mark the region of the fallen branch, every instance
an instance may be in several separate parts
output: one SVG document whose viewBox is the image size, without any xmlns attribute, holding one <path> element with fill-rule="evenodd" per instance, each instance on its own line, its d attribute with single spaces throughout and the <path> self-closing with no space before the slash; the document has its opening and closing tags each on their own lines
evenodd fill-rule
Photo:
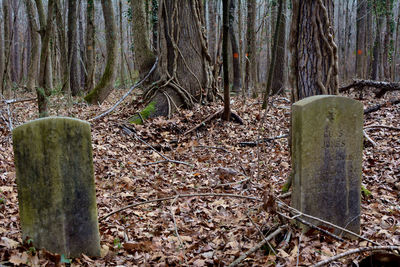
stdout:
<svg viewBox="0 0 400 267">
<path fill-rule="evenodd" d="M 89 121 L 93 121 L 103 117 L 107 115 L 113 111 L 119 104 L 123 102 L 124 99 L 128 96 L 129 96 L 132 91 L 143 83 L 152 73 L 155 69 L 158 63 L 158 57 L 157 57 L 155 62 L 150 70 L 143 79 L 138 82 L 131 87 L 122 97 L 122 98 L 115 103 L 112 107 L 103 113 L 91 119 L 89 119 Z"/>
<path fill-rule="evenodd" d="M 219 110 L 213 114 L 209 116 L 201 122 L 195 126 L 184 133 L 183 135 L 186 135 L 196 130 L 202 126 L 207 122 L 213 119 L 218 116 L 223 112 L 223 108 Z"/>
<path fill-rule="evenodd" d="M 379 81 L 369 80 L 365 80 L 355 79 L 352 84 L 339 88 L 339 92 L 344 92 L 352 88 L 356 89 L 354 90 L 359 90 L 364 88 L 365 87 L 373 87 L 379 89 L 381 89 L 376 95 L 377 98 L 381 98 L 386 92 L 391 91 L 399 91 L 400 89 L 400 83 L 391 82 Z"/>
<path fill-rule="evenodd" d="M 121 125 L 122 130 L 129 135 L 132 135 L 138 140 L 149 147 L 151 149 L 158 154 L 164 159 L 163 161 L 159 161 L 152 163 L 147 163 L 146 165 L 156 164 L 165 162 L 169 162 L 174 163 L 186 165 L 192 167 L 194 166 L 186 162 L 180 161 L 178 161 L 170 159 L 158 151 L 152 146 L 148 143 L 135 134 L 135 132 L 131 130 L 132 129 L 124 125 Z"/>
<path fill-rule="evenodd" d="M 379 110 L 384 107 L 394 105 L 396 105 L 400 103 L 400 99 L 394 99 L 382 104 L 378 104 L 374 106 L 364 109 L 364 114 L 368 114 Z"/>
<path fill-rule="evenodd" d="M 400 131 L 400 128 L 398 127 L 391 126 L 381 125 L 372 125 L 364 127 L 365 131 L 366 130 L 377 128 L 383 128 L 387 129 Z"/>
<path fill-rule="evenodd" d="M 374 148 L 376 145 L 376 144 L 368 135 L 365 130 L 363 130 L 363 134 L 364 136 L 372 145 Z"/>
<path fill-rule="evenodd" d="M 268 236 L 265 238 L 254 247 L 243 254 L 229 265 L 229 267 L 233 267 L 238 265 L 239 264 L 246 258 L 251 254 L 258 250 L 259 249 L 266 243 L 279 234 L 287 227 L 283 226 L 281 227 L 280 227 Z"/>
<path fill-rule="evenodd" d="M 237 195 L 233 194 L 217 193 L 196 193 L 192 194 L 180 194 L 163 198 L 148 200 L 143 202 L 135 203 L 126 206 L 110 213 L 103 216 L 99 218 L 99 223 L 112 215 L 125 210 L 131 208 L 146 204 L 165 201 L 177 198 L 199 197 L 227 197 L 238 198 L 247 199 L 249 200 L 261 202 L 262 200 L 258 198 L 249 196 Z"/>
<path fill-rule="evenodd" d="M 279 139 L 285 138 L 289 136 L 288 134 L 284 134 L 282 135 L 281 135 L 273 137 L 264 138 L 258 141 L 248 142 L 243 142 L 237 143 L 241 146 L 249 146 L 253 147 L 258 145 L 259 144 L 264 142 L 268 142 Z"/>
<path fill-rule="evenodd" d="M 310 266 L 313 267 L 318 267 L 323 266 L 331 262 L 347 256 L 353 254 L 368 251 L 387 250 L 393 251 L 396 250 L 400 252 L 400 247 L 398 246 L 377 246 L 373 247 L 367 247 L 355 249 L 344 252 L 332 257 L 325 260 L 317 263 L 317 264 Z"/>
<path fill-rule="evenodd" d="M 277 203 L 283 208 L 284 208 L 291 213 L 296 216 L 301 216 L 318 221 L 324 224 L 334 228 L 342 231 L 348 234 L 356 237 L 366 241 L 377 246 L 380 246 L 380 244 L 366 238 L 362 236 L 347 229 L 334 224 L 316 217 L 306 214 L 294 208 L 279 200 L 277 200 Z"/>
<path fill-rule="evenodd" d="M 1 100 L 1 101 L 6 104 L 11 104 L 20 102 L 24 102 L 33 101 L 37 99 L 38 98 L 29 98 L 27 99 L 17 99 Z"/>
</svg>

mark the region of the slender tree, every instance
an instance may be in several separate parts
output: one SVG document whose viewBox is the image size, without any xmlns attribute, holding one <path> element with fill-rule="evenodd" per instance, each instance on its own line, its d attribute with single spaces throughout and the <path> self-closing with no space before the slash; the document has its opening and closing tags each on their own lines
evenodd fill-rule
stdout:
<svg viewBox="0 0 400 267">
<path fill-rule="evenodd" d="M 364 78 L 364 72 L 365 68 L 367 51 L 366 50 L 366 38 L 367 16 L 367 8 L 368 0 L 362 0 L 358 2 L 357 8 L 356 25 L 356 76 L 359 78 Z"/>
<path fill-rule="evenodd" d="M 86 82 L 85 87 L 85 91 L 89 91 L 94 88 L 95 80 L 96 61 L 95 60 L 95 24 L 94 20 L 95 16 L 95 9 L 94 0 L 87 0 L 87 8 L 86 19 L 87 23 L 86 30 L 86 58 L 85 56 L 86 76 L 85 80 Z"/>
<path fill-rule="evenodd" d="M 229 0 L 223 0 L 223 42 L 222 46 L 223 68 L 224 90 L 224 107 L 223 116 L 222 116 L 224 120 L 229 121 L 230 117 L 230 99 L 229 76 L 229 64 L 228 51 L 229 29 L 231 25 L 230 20 L 232 10 L 228 4 Z M 230 1 L 233 2 L 233 0 Z"/>
<path fill-rule="evenodd" d="M 119 76 L 120 82 L 120 86 L 123 87 L 125 86 L 125 76 L 124 57 L 124 34 L 122 20 L 122 0 L 119 0 L 119 26 L 120 32 L 119 30 L 120 40 L 120 78 Z"/>
<path fill-rule="evenodd" d="M 111 0 L 101 0 L 101 2 L 105 24 L 106 39 L 107 53 L 107 60 L 105 69 L 101 78 L 99 82 L 94 89 L 89 92 L 85 97 L 85 99 L 88 103 L 93 104 L 102 103 L 113 90 L 116 72 L 117 58 L 117 38 L 116 24 L 114 18 L 114 12 Z"/>
<path fill-rule="evenodd" d="M 9 66 L 8 68 L 10 57 L 11 40 L 10 27 L 10 10 L 9 1 L 7 0 L 3 0 L 3 14 L 4 36 L 4 55 L 5 59 L 3 72 L 2 74 L 1 89 L 1 93 L 4 94 L 4 90 L 6 87 L 9 80 Z"/>
<path fill-rule="evenodd" d="M 256 73 L 257 75 L 256 66 L 257 68 L 256 61 L 256 34 L 255 30 L 256 10 L 256 0 L 248 0 L 247 3 L 247 35 L 246 33 L 247 42 L 246 65 L 245 84 L 248 94 L 251 92 L 255 93 Z"/>
<path fill-rule="evenodd" d="M 295 0 L 293 3 L 293 12 L 291 28 L 291 51 L 292 55 L 291 70 L 292 99 L 294 102 L 309 96 L 323 94 L 338 94 L 338 76 L 337 53 L 337 47 L 333 38 L 333 0 L 327 0 L 305 1 Z"/>
<path fill-rule="evenodd" d="M 33 3 L 31 0 L 24 0 L 26 8 L 28 20 L 30 36 L 31 38 L 31 49 L 29 69 L 28 74 L 26 87 L 30 90 L 34 90 L 37 84 L 39 68 L 40 46 L 40 42 L 39 27 L 36 21 L 35 11 Z"/>
<path fill-rule="evenodd" d="M 229 11 L 229 37 L 231 45 L 232 53 L 233 78 L 233 85 L 232 90 L 237 93 L 239 93 L 241 89 L 241 70 L 240 66 L 239 49 L 234 26 L 235 16 L 235 8 L 236 10 L 235 0 L 230 0 Z"/>
<path fill-rule="evenodd" d="M 60 52 L 60 57 L 62 64 L 60 64 L 61 70 L 61 79 L 62 91 L 67 94 L 70 94 L 70 80 L 69 76 L 70 74 L 69 67 L 68 50 L 66 36 L 65 21 L 63 11 L 59 0 L 55 0 L 55 12 L 56 16 L 55 16 L 57 28 L 57 33 Z"/>
<path fill-rule="evenodd" d="M 77 28 L 78 0 L 68 0 L 68 29 L 67 33 L 68 53 L 68 58 L 69 76 L 71 95 L 75 96 L 79 93 L 80 89 L 80 77 L 78 59 L 78 33 Z"/>
</svg>

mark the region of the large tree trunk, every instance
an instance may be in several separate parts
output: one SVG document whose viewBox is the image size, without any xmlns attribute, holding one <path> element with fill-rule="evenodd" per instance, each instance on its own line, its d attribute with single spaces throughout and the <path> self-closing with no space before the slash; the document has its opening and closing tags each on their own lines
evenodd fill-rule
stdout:
<svg viewBox="0 0 400 267">
<path fill-rule="evenodd" d="M 70 74 L 70 87 L 71 93 L 74 97 L 79 93 L 80 89 L 80 76 L 79 72 L 78 55 L 78 38 L 77 24 L 78 0 L 68 0 L 68 29 L 67 33 L 68 41 L 68 66 L 70 71 L 69 76 Z"/>
<path fill-rule="evenodd" d="M 87 9 L 86 18 L 87 22 L 86 31 L 86 52 L 85 63 L 87 75 L 85 80 L 86 82 L 85 87 L 85 91 L 89 91 L 94 88 L 95 80 L 95 71 L 96 67 L 95 56 L 95 26 L 94 22 L 95 14 L 95 6 L 93 0 L 87 0 Z"/>
<path fill-rule="evenodd" d="M 337 54 L 337 48 L 333 38 L 333 0 L 303 1 L 295 0 L 293 3 L 293 13 L 291 29 L 291 38 L 292 60 L 291 67 L 292 99 L 294 102 L 309 96 L 324 94 L 338 94 L 338 77 Z"/>
<path fill-rule="evenodd" d="M 390 44 L 393 32 L 393 28 L 391 27 L 392 17 L 393 1 L 391 0 L 386 0 L 385 8 L 386 22 L 386 27 L 383 46 L 383 60 L 384 76 L 385 80 L 389 80 L 391 78 L 390 69 L 390 64 L 389 62 L 390 56 L 389 52 L 390 48 Z"/>
<path fill-rule="evenodd" d="M 207 7 L 209 24 L 208 22 L 208 33 L 209 49 L 209 53 L 210 55 L 212 60 L 212 64 L 215 64 L 216 60 L 215 56 L 216 52 L 216 32 L 217 28 L 216 17 L 216 6 L 218 2 L 213 0 L 208 0 Z"/>
<path fill-rule="evenodd" d="M 105 69 L 103 73 L 102 77 L 96 87 L 85 96 L 85 99 L 88 103 L 93 104 L 102 103 L 113 90 L 116 73 L 117 57 L 117 35 L 116 26 L 114 18 L 114 12 L 111 0 L 103 0 L 101 1 L 105 25 L 106 36 L 107 56 L 107 60 Z"/>
<path fill-rule="evenodd" d="M 12 44 L 11 55 L 12 53 L 11 60 L 11 73 L 12 81 L 17 84 L 20 82 L 21 65 L 20 56 L 21 58 L 20 49 L 20 42 L 19 25 L 18 21 L 19 21 L 18 15 L 19 11 L 19 7 L 20 1 L 16 0 L 12 0 L 14 1 L 11 1 L 12 5 L 13 15 L 12 32 L 13 30 L 12 39 L 13 37 Z"/>
<path fill-rule="evenodd" d="M 380 58 L 381 52 L 380 54 L 381 46 L 381 33 L 382 29 L 383 19 L 382 17 L 377 17 L 377 22 L 375 39 L 373 47 L 373 56 L 371 66 L 371 76 L 370 76 L 372 80 L 376 80 L 379 79 L 379 66 Z"/>
<path fill-rule="evenodd" d="M 204 23 L 204 18 L 202 15 L 202 0 L 197 0 L 183 1 L 161 0 L 159 7 L 159 63 L 157 68 L 157 72 L 159 79 L 147 91 L 144 97 L 149 101 L 150 105 L 141 113 L 142 117 L 166 116 L 172 113 L 177 107 L 182 106 L 189 108 L 195 103 L 201 103 L 208 100 L 212 100 L 215 95 L 214 86 L 214 82 L 210 65 L 211 59 L 208 53 L 205 34 L 202 30 Z M 136 123 L 141 123 L 140 118 L 135 117 L 131 120 Z M 141 61 L 144 63 L 150 62 L 148 61 Z"/>
<path fill-rule="evenodd" d="M 39 28 L 36 22 L 35 15 L 35 11 L 33 3 L 31 0 L 24 0 L 24 1 L 26 7 L 30 33 L 31 39 L 31 51 L 29 68 L 27 82 L 26 87 L 30 90 L 34 90 L 37 84 L 38 75 L 39 67 L 40 45 L 40 37 L 38 32 Z"/>
<path fill-rule="evenodd" d="M 1 93 L 4 94 L 4 90 L 7 88 L 7 84 L 9 80 L 9 69 L 8 64 L 9 66 L 10 52 L 11 45 L 10 22 L 10 10 L 9 1 L 7 0 L 3 0 L 3 13 L 4 35 L 4 54 L 5 62 L 3 71 L 2 75 L 1 86 Z"/>
</svg>

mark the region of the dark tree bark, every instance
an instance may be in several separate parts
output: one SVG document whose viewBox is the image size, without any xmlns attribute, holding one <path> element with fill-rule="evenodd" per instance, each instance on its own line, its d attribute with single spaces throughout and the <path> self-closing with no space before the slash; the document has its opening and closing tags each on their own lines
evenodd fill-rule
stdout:
<svg viewBox="0 0 400 267">
<path fill-rule="evenodd" d="M 10 10 L 9 1 L 7 0 L 3 0 L 3 14 L 4 36 L 4 59 L 5 57 L 4 67 L 2 75 L 1 85 L 1 93 L 4 94 L 4 90 L 7 86 L 7 84 L 9 80 L 9 66 L 8 68 L 10 57 L 11 40 L 10 27 Z"/>
<path fill-rule="evenodd" d="M 235 4 L 235 0 L 230 0 L 229 13 L 229 36 L 231 43 L 232 55 L 233 77 L 233 83 L 232 90 L 238 94 L 241 90 L 241 70 L 240 66 L 239 49 L 237 40 L 234 27 L 235 9 L 236 9 Z"/>
<path fill-rule="evenodd" d="M 13 21 L 12 25 L 12 29 L 13 33 L 12 36 L 11 57 L 11 77 L 12 81 L 18 84 L 20 82 L 21 64 L 20 42 L 19 25 L 18 21 L 19 21 L 18 15 L 19 11 L 20 1 L 18 0 L 13 0 L 12 2 L 11 0 L 12 6 L 13 16 L 12 21 Z"/>
<path fill-rule="evenodd" d="M 63 14 L 60 2 L 60 0 L 55 0 L 55 9 L 57 29 L 57 33 L 60 50 L 60 58 L 62 63 L 60 64 L 61 70 L 61 75 L 62 91 L 65 93 L 69 94 L 70 92 L 69 74 L 68 55 L 68 50 L 66 40 L 66 35 L 64 15 Z"/>
<path fill-rule="evenodd" d="M 78 33 L 77 28 L 78 0 L 68 0 L 68 29 L 67 33 L 68 51 L 68 64 L 70 72 L 69 76 L 71 95 L 75 96 L 79 93 L 80 89 L 80 79 L 78 55 Z"/>
<path fill-rule="evenodd" d="M 255 86 L 257 71 L 256 58 L 256 35 L 255 30 L 256 8 L 256 0 L 247 0 L 247 32 L 246 36 L 247 40 L 246 66 L 245 75 L 245 87 L 248 93 L 253 92 L 255 95 Z"/>
<path fill-rule="evenodd" d="M 228 4 L 229 0 L 223 0 L 223 41 L 222 48 L 223 68 L 224 90 L 224 109 L 222 118 L 228 122 L 230 118 L 230 98 L 229 77 L 229 67 L 228 48 L 229 32 L 231 24 L 229 20 L 231 15 L 232 15 L 232 11 Z M 230 1 L 233 2 L 233 0 Z"/>
<path fill-rule="evenodd" d="M 86 18 L 87 22 L 86 33 L 86 58 L 85 56 L 86 76 L 85 80 L 86 82 L 85 87 L 85 91 L 89 91 L 94 88 L 95 80 L 95 72 L 96 68 L 95 55 L 95 24 L 94 20 L 95 16 L 95 9 L 94 0 L 87 0 L 87 9 Z"/>
<path fill-rule="evenodd" d="M 26 7 L 29 26 L 30 35 L 31 39 L 31 49 L 29 69 L 28 74 L 26 87 L 30 90 L 34 90 L 37 84 L 39 68 L 40 44 L 39 28 L 36 21 L 35 17 L 35 11 L 33 3 L 31 0 L 24 0 L 25 5 Z"/>
<path fill-rule="evenodd" d="M 390 48 L 390 44 L 393 32 L 393 30 L 391 26 L 392 18 L 393 1 L 391 0 L 386 0 L 385 7 L 386 27 L 383 46 L 383 59 L 384 77 L 387 81 L 391 78 L 390 69 L 390 64 L 389 62 L 390 58 L 390 54 L 389 52 Z"/>
<path fill-rule="evenodd" d="M 212 60 L 212 64 L 215 64 L 216 60 L 216 37 L 217 31 L 216 33 L 217 28 L 216 17 L 216 5 L 218 1 L 210 0 L 208 0 L 208 4 L 207 8 L 209 20 L 208 29 L 209 52 L 210 55 Z"/>
<path fill-rule="evenodd" d="M 202 30 L 204 23 L 202 0 L 179 1 L 165 0 L 161 0 L 159 6 L 159 39 L 158 47 L 159 63 L 157 69 L 157 74 L 153 78 L 154 83 L 149 87 L 144 96 L 148 100 L 149 104 L 141 113 L 142 117 L 166 116 L 170 114 L 178 107 L 182 106 L 188 108 L 193 107 L 194 103 L 202 103 L 208 100 L 213 100 L 215 95 L 214 80 L 212 76 L 211 61 L 208 51 L 205 34 Z M 150 55 L 141 60 L 147 69 L 148 61 L 152 63 Z M 141 119 L 136 116 L 130 120 L 135 123 L 140 123 Z"/>
<path fill-rule="evenodd" d="M 373 52 L 371 66 L 371 76 L 370 76 L 372 80 L 377 80 L 379 77 L 379 68 L 381 44 L 381 33 L 382 29 L 383 19 L 382 17 L 377 17 L 377 22 L 375 39 L 373 47 Z"/>
<path fill-rule="evenodd" d="M 39 113 L 39 117 L 44 117 L 48 116 L 48 98 L 50 95 L 51 84 L 50 84 L 48 75 L 49 71 L 48 63 L 52 61 L 49 60 L 50 54 L 50 41 L 52 33 L 53 18 L 54 10 L 54 0 L 49 0 L 48 3 L 47 21 L 41 24 L 42 38 L 42 43 L 40 61 L 39 80 L 38 82 L 39 86 L 37 89 L 37 94 Z M 41 0 L 36 0 L 38 11 L 42 3 Z M 44 20 L 44 11 L 41 15 L 39 12 L 39 16 L 42 16 L 41 22 L 45 21 Z"/>
<path fill-rule="evenodd" d="M 111 0 L 103 0 L 101 1 L 105 25 L 106 37 L 107 55 L 107 59 L 106 66 L 101 79 L 94 89 L 89 92 L 85 97 L 85 101 L 91 104 L 95 104 L 102 103 L 108 96 L 112 91 L 114 87 L 114 83 L 116 74 L 117 56 L 117 35 L 116 24 L 114 18 L 114 12 Z"/>
<path fill-rule="evenodd" d="M 358 3 L 357 7 L 356 26 L 356 76 L 359 78 L 364 78 L 365 76 L 366 54 L 367 56 L 366 43 L 366 38 L 367 16 L 367 1 L 363 0 Z"/>
<path fill-rule="evenodd" d="M 119 26 L 120 32 L 119 30 L 120 44 L 120 75 L 119 80 L 120 78 L 120 85 L 122 88 L 125 87 L 125 75 L 124 56 L 124 34 L 122 20 L 122 2 L 123 1 L 119 0 Z"/>
<path fill-rule="evenodd" d="M 337 53 L 337 47 L 333 39 L 333 20 L 332 20 L 334 9 L 332 0 L 302 1 L 296 0 L 293 3 L 293 13 L 291 29 L 291 43 L 292 59 L 291 68 L 292 98 L 294 102 L 309 96 L 324 94 L 338 94 L 338 76 Z"/>
<path fill-rule="evenodd" d="M 271 89 L 270 91 L 272 95 L 280 93 L 283 93 L 285 85 L 286 79 L 286 68 L 285 70 L 286 64 L 286 0 L 279 0 L 282 1 L 282 11 L 279 22 L 277 41 L 275 65 L 273 75 Z"/>
<path fill-rule="evenodd" d="M 151 17 L 152 27 L 153 47 L 153 51 L 155 51 L 157 50 L 158 38 L 158 0 L 152 0 L 152 19 Z"/>
</svg>

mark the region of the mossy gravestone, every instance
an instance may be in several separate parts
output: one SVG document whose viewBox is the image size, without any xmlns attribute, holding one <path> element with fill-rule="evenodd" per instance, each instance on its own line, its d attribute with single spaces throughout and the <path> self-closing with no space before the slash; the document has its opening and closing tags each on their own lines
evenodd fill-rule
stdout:
<svg viewBox="0 0 400 267">
<path fill-rule="evenodd" d="M 89 123 L 77 119 L 57 117 L 50 117 L 33 121 L 20 126 L 13 130 L 13 142 L 18 192 L 20 218 L 23 237 L 32 239 L 34 245 L 38 248 L 44 248 L 52 252 L 62 254 L 68 257 L 78 257 L 83 253 L 90 256 L 100 256 L 100 246 L 93 167 L 90 127 Z"/>
<path fill-rule="evenodd" d="M 363 134 L 363 105 L 359 102 L 345 97 L 324 95 L 309 97 L 293 104 L 292 111 L 292 160 L 294 173 L 293 180 L 292 205 L 297 209 L 305 213 L 340 226 L 356 233 L 360 233 L 360 210 Z M 304 219 L 316 225 L 322 225 L 318 222 L 305 218 Z M 341 231 L 335 230 L 336 235 Z"/>
</svg>

